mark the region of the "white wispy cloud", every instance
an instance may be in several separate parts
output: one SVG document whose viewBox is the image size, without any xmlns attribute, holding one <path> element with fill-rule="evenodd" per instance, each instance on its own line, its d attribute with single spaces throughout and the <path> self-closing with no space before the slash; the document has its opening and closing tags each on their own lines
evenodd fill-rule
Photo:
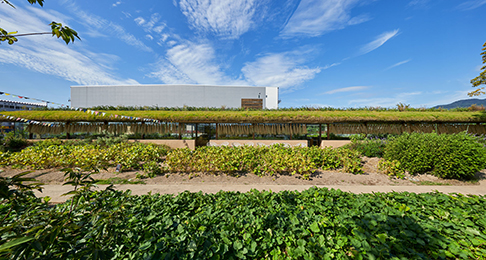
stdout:
<svg viewBox="0 0 486 260">
<path fill-rule="evenodd" d="M 288 91 L 297 88 L 304 82 L 313 78 L 322 70 L 337 65 L 333 64 L 320 69 L 320 67 L 312 68 L 302 65 L 306 59 L 301 57 L 306 56 L 305 51 L 298 51 L 266 54 L 252 62 L 247 62 L 241 70 L 242 75 L 237 78 L 227 75 L 225 69 L 218 60 L 214 47 L 208 43 L 197 43 L 186 41 L 182 43 L 176 44 L 169 48 L 164 58 L 159 60 L 155 65 L 155 70 L 147 75 L 159 79 L 165 83 L 172 84 L 178 83 L 195 84 L 245 85 L 266 86 L 277 86 L 284 90 Z"/>
<path fill-rule="evenodd" d="M 355 17 L 351 17 L 350 12 L 352 8 L 356 6 L 359 2 L 358 0 L 302 0 L 294 13 L 280 34 L 282 37 L 309 36 L 311 37 L 318 36 L 330 31 L 342 29 L 346 27 L 346 26 L 359 24 L 367 21 L 371 19 L 368 15 L 362 14 Z"/>
<path fill-rule="evenodd" d="M 0 48 L 0 56 L 9 58 L 0 59 L 0 63 L 11 64 L 44 74 L 53 75 L 76 83 L 85 85 L 108 84 L 136 84 L 137 82 L 131 79 L 121 79 L 113 75 L 112 70 L 113 69 L 111 61 L 116 61 L 119 57 L 109 54 L 76 51 L 59 39 L 53 38 L 49 35 L 43 35 L 41 36 L 19 37 L 19 41 L 13 45 Z M 32 7 L 24 8 L 17 6 L 17 9 L 0 8 L 0 14 L 2 17 L 2 26 L 5 28 L 14 28 L 20 32 L 34 32 L 45 31 L 50 28 L 47 24 L 54 20 L 61 22 L 66 22 L 45 9 L 38 9 L 34 12 L 30 11 Z M 78 41 L 74 43 L 78 48 L 82 50 L 82 42 Z"/>
<path fill-rule="evenodd" d="M 158 23 L 161 18 L 160 14 L 156 13 L 153 13 L 148 21 L 141 17 L 138 17 L 133 20 L 138 24 L 138 25 L 143 27 L 145 31 L 155 31 L 159 33 L 166 27 L 165 23 Z"/>
<path fill-rule="evenodd" d="M 336 89 L 325 92 L 324 94 L 333 94 L 343 92 L 348 92 L 364 90 L 369 88 L 369 86 L 350 86 L 352 87 L 348 87 Z"/>
<path fill-rule="evenodd" d="M 162 43 L 166 41 L 169 36 L 167 33 L 163 33 L 164 29 L 165 27 L 166 29 L 166 23 L 162 21 L 160 21 L 161 19 L 161 15 L 157 13 L 155 13 L 151 15 L 150 19 L 147 20 L 142 17 L 138 17 L 134 19 L 134 21 L 138 26 L 142 27 L 144 31 L 149 33 L 149 34 L 145 36 L 151 40 L 152 40 L 156 37 L 158 38 L 157 43 L 162 46 Z"/>
<path fill-rule="evenodd" d="M 123 2 L 119 1 L 118 1 L 114 3 L 113 2 L 112 6 L 115 7 L 121 4 Z"/>
<path fill-rule="evenodd" d="M 371 106 L 390 107 L 394 107 L 399 103 L 405 103 L 407 104 L 415 98 L 412 97 L 415 97 L 419 95 L 422 95 L 422 92 L 408 92 L 404 93 L 400 93 L 396 94 L 392 97 L 383 97 L 363 99 L 357 99 L 351 100 L 347 103 L 359 107 Z"/>
<path fill-rule="evenodd" d="M 209 84 L 232 85 L 244 85 L 245 81 L 231 79 L 230 77 L 226 76 L 216 59 L 215 49 L 209 43 L 195 43 L 187 41 L 180 44 L 176 44 L 167 51 L 166 58 L 160 60 L 156 65 L 156 70 L 150 73 L 149 76 L 157 78 L 166 83 L 172 84 L 177 83 Z"/>
<path fill-rule="evenodd" d="M 470 10 L 475 9 L 482 6 L 486 4 L 486 0 L 470 0 L 472 1 L 467 1 L 462 3 L 458 5 L 458 8 L 464 10 Z"/>
<path fill-rule="evenodd" d="M 179 0 L 179 6 L 182 12 L 187 18 L 190 26 L 200 31 L 213 33 L 218 36 L 223 38 L 234 39 L 238 38 L 250 29 L 253 24 L 253 20 L 258 4 L 262 1 L 252 0 L 218 0 L 214 1 L 208 0 Z"/>
<path fill-rule="evenodd" d="M 399 33 L 399 29 L 396 29 L 396 30 L 385 32 L 378 36 L 376 39 L 360 48 L 360 54 L 365 54 L 370 52 L 378 48 L 388 41 L 389 40 L 394 37 Z"/>
<path fill-rule="evenodd" d="M 142 17 L 138 17 L 134 19 L 135 23 L 137 23 L 137 25 L 141 26 L 145 23 L 145 19 L 142 18 Z"/>
<path fill-rule="evenodd" d="M 251 85 L 264 86 L 276 86 L 282 89 L 290 90 L 294 89 L 306 81 L 313 79 L 316 74 L 320 73 L 323 68 L 318 67 L 312 68 L 302 65 L 306 61 L 299 57 L 300 51 L 294 51 L 296 52 L 270 53 L 265 55 L 252 62 L 246 63 L 242 70 L 243 73 L 246 79 Z"/>
<path fill-rule="evenodd" d="M 394 64 L 385 69 L 386 70 L 388 70 L 395 67 L 405 64 L 411 61 L 411 59 L 406 59 L 408 60 L 401 61 Z"/>
<path fill-rule="evenodd" d="M 95 35 L 100 36 L 111 35 L 121 40 L 127 44 L 138 48 L 143 51 L 152 52 L 153 50 L 142 42 L 133 35 L 129 33 L 120 25 L 95 15 L 90 14 L 80 8 L 74 3 L 70 1 L 65 0 L 61 0 L 62 3 L 66 5 L 71 12 L 79 19 L 76 20 L 80 23 L 87 25 L 87 27 L 91 29 L 90 35 Z"/>
</svg>

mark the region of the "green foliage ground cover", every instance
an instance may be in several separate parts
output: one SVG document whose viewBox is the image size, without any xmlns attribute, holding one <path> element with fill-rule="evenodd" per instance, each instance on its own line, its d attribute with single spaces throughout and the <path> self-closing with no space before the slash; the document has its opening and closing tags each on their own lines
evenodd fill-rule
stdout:
<svg viewBox="0 0 486 260">
<path fill-rule="evenodd" d="M 274 174 L 300 174 L 303 178 L 308 179 L 312 173 L 319 169 L 325 170 L 342 168 L 343 172 L 356 173 L 362 173 L 361 159 L 358 152 L 347 149 L 339 149 L 312 147 L 286 147 L 282 145 L 274 145 L 269 147 L 264 146 L 218 147 L 213 146 L 207 147 L 201 147 L 193 151 L 188 149 L 176 149 L 169 152 L 166 158 L 167 167 L 169 172 L 190 172 L 225 173 L 231 175 L 242 172 L 250 172 L 257 175 Z"/>
<path fill-rule="evenodd" d="M 169 147 L 150 144 L 120 142 L 115 144 L 105 145 L 101 145 L 96 142 L 92 143 L 83 141 L 79 142 L 68 142 L 64 143 L 59 140 L 54 139 L 35 143 L 37 144 L 26 148 L 19 152 L 11 153 L 0 153 L 0 165 L 9 166 L 20 168 L 39 169 L 44 169 L 62 167 L 99 168 L 103 168 L 115 166 L 120 164 L 124 170 L 132 169 L 142 169 L 144 163 L 160 162 L 167 153 Z"/>
<path fill-rule="evenodd" d="M 308 179 L 312 173 L 319 169 L 341 169 L 346 172 L 355 173 L 362 173 L 361 159 L 358 152 L 347 149 L 333 149 L 329 148 L 321 149 L 317 147 L 304 148 L 296 147 L 290 148 L 282 145 L 253 147 L 248 146 L 238 147 L 200 147 L 193 151 L 189 149 L 176 149 L 170 150 L 166 147 L 150 144 L 120 142 L 115 144 L 101 145 L 91 141 L 71 142 L 63 142 L 54 139 L 37 143 L 19 152 L 13 153 L 0 153 L 0 165 L 31 169 L 43 169 L 63 167 L 78 167 L 86 169 L 104 168 L 121 164 L 123 169 L 142 169 L 152 176 L 166 172 L 182 172 L 186 173 L 201 172 L 234 175 L 241 173 L 254 173 L 258 175 L 273 174 L 300 174 L 303 178 Z"/>
<path fill-rule="evenodd" d="M 84 191 L 75 195 L 72 200 L 62 204 L 51 206 L 37 198 L 27 196 L 20 205 L 15 199 L 0 199 L 0 215 L 3 219 L 0 223 L 0 257 L 11 259 L 346 259 L 483 259 L 486 254 L 486 196 L 449 195 L 438 193 L 417 194 L 409 193 L 394 193 L 355 194 L 334 190 L 312 188 L 303 192 L 287 191 L 278 193 L 253 190 L 247 193 L 223 192 L 208 194 L 184 192 L 178 195 L 156 195 L 133 196 L 128 192 L 108 190 L 99 192 Z"/>
</svg>

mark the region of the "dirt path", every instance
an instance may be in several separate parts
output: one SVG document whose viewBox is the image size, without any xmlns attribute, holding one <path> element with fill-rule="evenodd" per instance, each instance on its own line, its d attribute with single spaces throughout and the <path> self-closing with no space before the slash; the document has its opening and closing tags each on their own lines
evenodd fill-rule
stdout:
<svg viewBox="0 0 486 260">
<path fill-rule="evenodd" d="M 422 193 L 436 190 L 442 192 L 481 195 L 486 195 L 486 169 L 478 174 L 479 181 L 473 182 L 466 182 L 455 180 L 445 180 L 429 175 L 407 176 L 407 179 L 395 179 L 380 173 L 376 169 L 376 158 L 367 158 L 364 168 L 365 174 L 357 175 L 335 171 L 316 171 L 309 180 L 305 180 L 296 175 L 279 175 L 259 177 L 253 174 L 242 174 L 236 177 L 224 175 L 217 175 L 200 173 L 186 174 L 171 173 L 153 178 L 140 179 L 136 177 L 144 172 L 136 171 L 117 173 L 112 168 L 92 176 L 96 179 L 103 180 L 114 178 L 118 181 L 142 181 L 146 184 L 129 185 L 125 184 L 119 184 L 115 187 L 120 190 L 130 189 L 133 194 L 141 195 L 149 192 L 156 193 L 176 194 L 187 190 L 193 192 L 215 193 L 221 190 L 246 192 L 252 189 L 263 190 L 271 190 L 275 192 L 286 190 L 296 190 L 301 191 L 313 186 L 333 188 L 356 193 L 403 191 Z M 60 185 L 64 182 L 64 173 L 56 169 L 33 171 L 26 177 L 35 177 L 37 181 L 45 183 L 43 193 L 36 193 L 40 197 L 50 196 L 53 202 L 62 202 L 68 198 L 60 195 L 72 189 L 72 187 Z M 11 169 L 7 168 L 0 172 L 0 176 L 12 176 L 26 170 Z M 104 189 L 107 185 L 99 185 L 99 189 Z"/>
<path fill-rule="evenodd" d="M 235 184 L 230 185 L 217 183 L 191 184 L 158 184 L 136 185 L 115 185 L 116 190 L 131 190 L 132 195 L 144 195 L 148 193 L 173 194 L 177 194 L 184 191 L 210 193 L 216 193 L 221 191 L 247 192 L 253 189 L 262 191 L 263 190 L 278 192 L 286 190 L 301 191 L 315 186 L 321 188 L 325 187 L 331 189 L 339 189 L 343 191 L 357 193 L 390 192 L 403 192 L 424 193 L 437 191 L 444 193 L 456 193 L 476 195 L 486 195 L 486 181 L 482 180 L 480 184 L 472 186 L 368 186 L 328 185 L 280 185 L 258 184 L 247 185 Z M 51 202 L 63 202 L 68 198 L 61 195 L 73 189 L 72 187 L 59 185 L 45 185 L 42 193 L 35 191 L 37 197 L 51 196 Z M 109 185 L 99 185 L 97 189 L 104 189 Z"/>
</svg>

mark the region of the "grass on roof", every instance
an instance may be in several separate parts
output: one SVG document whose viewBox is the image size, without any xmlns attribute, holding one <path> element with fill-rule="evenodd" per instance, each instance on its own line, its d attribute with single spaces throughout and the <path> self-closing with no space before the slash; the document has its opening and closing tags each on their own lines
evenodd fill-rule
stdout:
<svg viewBox="0 0 486 260">
<path fill-rule="evenodd" d="M 411 123 L 419 123 L 423 122 L 436 123 L 462 123 L 475 122 L 482 123 L 486 122 L 486 111 L 467 111 L 427 110 L 423 111 L 417 110 L 410 111 L 386 110 L 367 110 L 363 109 L 361 110 L 241 110 L 221 110 L 199 111 L 178 111 L 156 110 L 119 110 L 113 111 L 99 110 L 99 112 L 105 112 L 105 116 L 80 111 L 68 110 L 18 111 L 0 112 L 0 114 L 33 120 L 53 122 L 76 122 L 80 121 L 99 122 L 107 121 L 112 122 L 132 121 L 132 120 L 120 118 L 124 116 L 154 119 L 166 122 L 201 123 L 338 123 L 342 122 Z M 0 116 L 0 120 L 9 121 Z"/>
</svg>

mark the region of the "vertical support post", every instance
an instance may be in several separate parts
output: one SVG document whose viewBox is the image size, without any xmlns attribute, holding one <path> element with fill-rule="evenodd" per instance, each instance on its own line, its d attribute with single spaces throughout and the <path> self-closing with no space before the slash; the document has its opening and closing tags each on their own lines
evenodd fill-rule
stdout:
<svg viewBox="0 0 486 260">
<path fill-rule="evenodd" d="M 108 133 L 108 121 L 104 121 L 103 124 L 104 124 L 104 128 Z"/>
<path fill-rule="evenodd" d="M 255 140 L 255 129 L 254 131 L 255 127 L 254 129 L 253 124 L 251 124 L 252 128 L 253 128 L 253 132 L 252 139 Z"/>
<path fill-rule="evenodd" d="M 215 139 L 218 140 L 218 123 L 216 123 L 215 126 Z"/>
<path fill-rule="evenodd" d="M 68 121 L 65 123 L 66 133 L 66 139 L 70 139 L 70 134 L 67 129 L 69 124 L 71 123 Z"/>
<path fill-rule="evenodd" d="M 322 141 L 322 124 L 319 124 L 319 128 L 318 141 L 318 146 L 320 146 Z"/>
<path fill-rule="evenodd" d="M 142 132 L 141 139 L 145 139 L 145 134 L 143 133 Z M 143 121 L 141 122 L 142 128 L 143 129 L 144 122 Z"/>
<path fill-rule="evenodd" d="M 368 135 L 368 124 L 366 121 L 364 124 L 366 130 L 365 137 L 365 139 Z"/>
<path fill-rule="evenodd" d="M 182 138 L 182 125 L 179 121 L 178 125 L 179 127 L 178 126 L 179 130 L 179 137 L 180 141 Z"/>
<path fill-rule="evenodd" d="M 330 140 L 330 124 L 328 123 L 326 127 L 327 127 L 326 132 L 327 130 L 327 140 Z"/>
<path fill-rule="evenodd" d="M 198 137 L 198 125 L 196 122 L 195 127 L 195 136 L 197 140 Z"/>
<path fill-rule="evenodd" d="M 208 123 L 208 129 L 207 127 L 208 131 L 208 134 L 207 132 L 208 137 L 208 141 L 211 140 L 211 131 L 212 133 L 211 128 L 211 123 Z"/>
<path fill-rule="evenodd" d="M 289 140 L 292 140 L 293 133 L 292 132 L 292 124 L 289 124 L 290 133 L 289 138 Z"/>
</svg>

